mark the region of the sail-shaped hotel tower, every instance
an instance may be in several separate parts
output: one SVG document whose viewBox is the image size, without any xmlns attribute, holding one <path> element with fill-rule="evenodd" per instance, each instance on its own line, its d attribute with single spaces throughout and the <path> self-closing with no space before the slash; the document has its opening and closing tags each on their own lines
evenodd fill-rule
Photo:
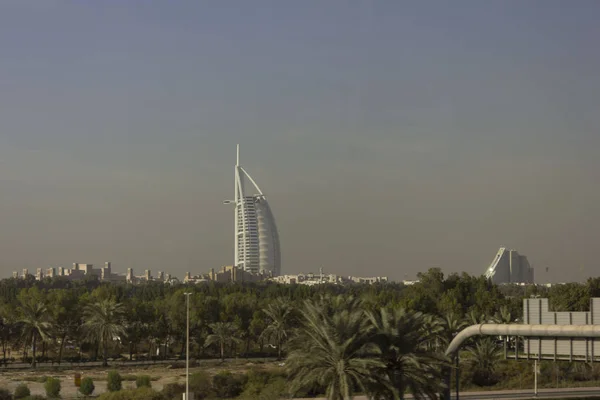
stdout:
<svg viewBox="0 0 600 400">
<path fill-rule="evenodd" d="M 238 144 L 237 149 L 237 159 L 235 167 L 235 183 L 234 200 L 225 200 L 224 204 L 235 204 L 234 229 L 234 265 L 246 271 L 256 274 L 263 273 L 275 276 L 280 275 L 281 267 L 281 259 L 279 237 L 274 217 L 266 197 L 254 180 L 240 164 L 240 152 Z"/>
</svg>

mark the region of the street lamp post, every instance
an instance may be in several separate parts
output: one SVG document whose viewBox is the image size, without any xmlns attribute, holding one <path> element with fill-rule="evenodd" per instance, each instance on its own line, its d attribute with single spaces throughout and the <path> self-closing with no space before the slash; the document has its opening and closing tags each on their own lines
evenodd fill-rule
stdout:
<svg viewBox="0 0 600 400">
<path fill-rule="evenodd" d="M 190 311 L 189 304 L 189 296 L 193 293 L 189 292 L 185 292 L 184 294 L 186 297 L 186 306 L 187 310 L 186 323 L 186 385 L 185 400 L 190 400 L 189 393 L 189 309 Z"/>
<path fill-rule="evenodd" d="M 538 380 L 537 378 L 539 370 L 538 371 L 537 357 L 534 361 L 534 396 L 537 397 L 538 395 Z"/>
</svg>

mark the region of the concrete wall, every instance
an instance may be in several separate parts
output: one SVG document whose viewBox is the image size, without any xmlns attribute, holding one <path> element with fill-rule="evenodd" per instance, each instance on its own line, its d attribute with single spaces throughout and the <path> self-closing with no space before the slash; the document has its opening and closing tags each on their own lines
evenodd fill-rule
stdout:
<svg viewBox="0 0 600 400">
<path fill-rule="evenodd" d="M 524 339 L 524 347 L 525 355 L 530 358 L 578 360 L 588 361 L 600 359 L 600 339 L 584 339 L 545 338 L 543 339 Z M 548 299 L 524 299 L 523 303 L 524 311 L 524 324 L 582 325 L 600 324 L 600 298 L 591 298 L 590 303 L 590 311 L 580 312 L 558 311 L 550 311 Z"/>
</svg>

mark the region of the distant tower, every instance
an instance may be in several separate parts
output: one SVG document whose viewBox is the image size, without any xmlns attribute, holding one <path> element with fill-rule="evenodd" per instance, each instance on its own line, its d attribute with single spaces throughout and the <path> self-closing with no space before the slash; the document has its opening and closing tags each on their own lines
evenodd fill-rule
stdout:
<svg viewBox="0 0 600 400">
<path fill-rule="evenodd" d="M 133 269 L 131 268 L 127 268 L 126 282 L 127 281 L 129 283 L 134 283 L 134 278 Z"/>
<path fill-rule="evenodd" d="M 224 204 L 235 204 L 234 227 L 234 266 L 255 274 L 263 273 L 278 276 L 281 272 L 281 259 L 279 237 L 274 217 L 266 197 L 253 179 L 240 164 L 240 153 L 238 144 L 235 171 L 235 177 L 234 200 L 225 200 Z M 252 193 L 246 189 L 246 179 L 250 182 L 257 193 Z"/>
<path fill-rule="evenodd" d="M 485 277 L 491 280 L 493 284 L 512 283 L 525 283 L 530 284 L 534 283 L 534 270 L 531 266 L 526 256 L 521 255 L 515 250 L 510 250 L 505 247 L 501 247 L 494 258 L 492 262 L 485 272 Z"/>
<path fill-rule="evenodd" d="M 110 280 L 111 274 L 112 276 L 111 266 L 111 262 L 105 262 L 105 264 L 103 268 L 101 270 L 101 280 Z"/>
<path fill-rule="evenodd" d="M 323 282 L 323 277 L 324 279 L 323 272 L 323 268 L 321 265 L 320 270 L 320 281 Z"/>
</svg>

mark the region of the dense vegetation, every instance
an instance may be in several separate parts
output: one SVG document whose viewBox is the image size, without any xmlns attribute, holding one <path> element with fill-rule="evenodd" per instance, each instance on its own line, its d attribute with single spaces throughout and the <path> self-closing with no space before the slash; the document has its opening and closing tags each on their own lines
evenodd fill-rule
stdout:
<svg viewBox="0 0 600 400">
<path fill-rule="evenodd" d="M 72 282 L 60 278 L 46 279 L 40 282 L 30 279 L 7 279 L 0 281 L 0 328 L 1 362 L 6 365 L 25 361 L 35 367 L 40 361 L 53 363 L 100 360 L 106 365 L 111 360 L 131 360 L 183 358 L 185 349 L 186 306 L 184 292 L 190 291 L 190 318 L 191 352 L 193 358 L 274 356 L 285 360 L 287 388 L 299 393 L 325 393 L 332 399 L 345 399 L 359 392 L 388 399 L 410 392 L 431 398 L 439 393 L 452 370 L 449 360 L 443 356 L 444 349 L 455 334 L 469 324 L 487 321 L 511 323 L 521 318 L 523 298 L 536 295 L 550 297 L 552 307 L 573 311 L 586 310 L 589 306 L 589 297 L 600 296 L 600 279 L 591 279 L 585 284 L 558 285 L 549 289 L 537 286 L 495 286 L 482 277 L 455 274 L 445 277 L 438 268 L 419 275 L 419 283 L 408 286 L 393 283 L 343 286 L 329 285 L 309 286 L 266 284 L 205 284 L 194 286 L 172 286 L 156 283 L 135 286 L 107 284 L 92 280 Z M 502 347 L 511 345 L 489 338 L 471 340 L 464 350 L 461 378 L 466 384 L 485 386 L 497 384 L 502 374 Z"/>
</svg>

